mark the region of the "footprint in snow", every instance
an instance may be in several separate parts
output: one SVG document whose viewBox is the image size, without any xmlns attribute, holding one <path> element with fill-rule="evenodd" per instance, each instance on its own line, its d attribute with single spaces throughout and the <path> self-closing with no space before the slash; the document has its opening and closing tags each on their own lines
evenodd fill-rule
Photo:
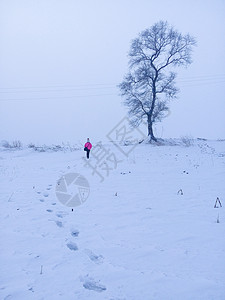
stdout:
<svg viewBox="0 0 225 300">
<path fill-rule="evenodd" d="M 61 228 L 63 227 L 63 225 L 61 221 L 55 221 L 56 225 Z"/>
<path fill-rule="evenodd" d="M 90 250 L 89 249 L 85 249 L 84 252 L 86 253 L 90 260 L 97 264 L 102 264 L 103 262 L 104 257 L 101 255 L 97 255 Z"/>
<path fill-rule="evenodd" d="M 40 202 L 44 202 L 44 199 L 40 199 Z"/>
<path fill-rule="evenodd" d="M 98 282 L 97 283 L 94 279 L 90 278 L 88 279 L 86 279 L 83 284 L 83 286 L 85 289 L 92 290 L 98 292 L 102 292 L 106 290 L 106 287 Z"/>
<path fill-rule="evenodd" d="M 46 190 L 51 190 L 51 187 L 47 187 Z"/>
<path fill-rule="evenodd" d="M 77 245 L 73 242 L 69 242 L 68 244 L 67 242 L 67 246 L 70 250 L 74 251 L 78 250 L 78 249 Z"/>
<path fill-rule="evenodd" d="M 79 231 L 77 230 L 73 230 L 72 229 L 71 234 L 73 237 L 78 237 L 79 233 Z"/>
<path fill-rule="evenodd" d="M 50 195 L 48 193 L 44 193 L 43 195 L 44 197 L 48 197 Z"/>
<path fill-rule="evenodd" d="M 63 218 L 63 215 L 59 213 L 57 213 L 56 216 L 60 218 Z"/>
<path fill-rule="evenodd" d="M 4 299 L 4 300 L 8 300 L 13 299 L 12 295 L 8 294 L 10 295 L 7 295 Z"/>
<path fill-rule="evenodd" d="M 53 212 L 53 210 L 49 209 L 45 210 L 48 212 Z"/>
<path fill-rule="evenodd" d="M 56 205 L 56 203 L 52 203 L 52 205 Z"/>
</svg>

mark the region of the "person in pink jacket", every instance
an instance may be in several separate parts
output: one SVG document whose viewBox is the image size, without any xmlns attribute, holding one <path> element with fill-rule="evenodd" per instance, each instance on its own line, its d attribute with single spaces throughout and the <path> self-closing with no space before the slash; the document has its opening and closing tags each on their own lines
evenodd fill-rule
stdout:
<svg viewBox="0 0 225 300">
<path fill-rule="evenodd" d="M 89 138 L 87 138 L 87 141 L 84 146 L 84 151 L 88 152 L 87 153 L 87 159 L 89 159 L 89 154 L 92 147 L 92 143 L 91 145 Z"/>
</svg>

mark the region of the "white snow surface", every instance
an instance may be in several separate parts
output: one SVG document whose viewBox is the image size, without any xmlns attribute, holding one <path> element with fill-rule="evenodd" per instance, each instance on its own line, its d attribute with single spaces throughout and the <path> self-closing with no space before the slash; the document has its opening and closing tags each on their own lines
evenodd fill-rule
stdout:
<svg viewBox="0 0 225 300">
<path fill-rule="evenodd" d="M 211 141 L 195 140 L 194 145 L 190 147 L 169 144 L 158 146 L 142 143 L 132 150 L 127 157 L 112 145 L 106 145 L 121 160 L 101 183 L 97 174 L 92 175 L 92 170 L 84 164 L 84 154 L 83 149 L 72 152 L 36 152 L 32 149 L 12 150 L 0 150 L 0 211 L 1 233 L 0 256 L 1 261 L 0 290 L 0 299 L 77 300 L 87 299 L 128 300 L 172 299 L 209 300 L 225 299 L 225 141 Z M 82 205 L 75 207 L 73 211 L 59 202 L 56 196 L 55 189 L 58 180 L 61 176 L 71 172 L 79 173 L 86 177 L 91 187 L 89 198 Z M 217 197 L 221 200 L 222 207 L 214 208 Z M 132 145 L 122 147 L 126 152 Z M 90 152 L 90 163 L 95 161 Z"/>
</svg>

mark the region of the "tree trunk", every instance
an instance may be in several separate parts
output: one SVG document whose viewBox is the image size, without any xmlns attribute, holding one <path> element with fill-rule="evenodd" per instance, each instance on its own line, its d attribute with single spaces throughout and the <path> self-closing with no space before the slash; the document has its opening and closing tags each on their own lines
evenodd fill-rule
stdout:
<svg viewBox="0 0 225 300">
<path fill-rule="evenodd" d="M 150 110 L 148 114 L 148 136 L 150 136 L 150 139 L 154 141 L 158 141 L 157 140 L 154 135 L 153 130 L 153 124 L 152 119 L 153 111 L 155 107 L 156 97 L 156 83 L 158 76 L 158 71 L 154 65 L 152 61 L 151 64 L 153 68 L 154 68 L 156 73 L 153 81 L 152 90 L 152 102 Z"/>
<path fill-rule="evenodd" d="M 153 124 L 151 118 L 150 114 L 149 116 L 148 114 L 148 136 L 150 136 L 150 139 L 154 141 L 158 141 L 157 140 L 154 135 L 153 130 Z"/>
</svg>

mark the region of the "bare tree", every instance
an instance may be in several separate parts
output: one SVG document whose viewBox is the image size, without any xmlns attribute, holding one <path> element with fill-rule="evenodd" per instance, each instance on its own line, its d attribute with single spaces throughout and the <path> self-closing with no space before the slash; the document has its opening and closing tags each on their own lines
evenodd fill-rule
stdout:
<svg viewBox="0 0 225 300">
<path fill-rule="evenodd" d="M 153 130 L 153 124 L 158 121 L 161 121 L 168 109 L 168 101 L 176 97 L 178 90 L 175 85 L 176 73 L 171 71 L 172 67 L 179 66 L 186 66 L 191 63 L 192 46 L 196 44 L 195 39 L 188 34 L 183 35 L 174 29 L 166 22 L 160 21 L 150 28 L 145 30 L 139 34 L 138 38 L 134 39 L 131 44 L 129 55 L 129 71 L 124 80 L 119 86 L 122 95 L 125 99 L 124 104 L 128 107 L 131 124 L 138 127 L 144 119 L 147 120 L 148 128 L 148 134 L 152 140 L 157 140 L 154 135 Z"/>
</svg>

